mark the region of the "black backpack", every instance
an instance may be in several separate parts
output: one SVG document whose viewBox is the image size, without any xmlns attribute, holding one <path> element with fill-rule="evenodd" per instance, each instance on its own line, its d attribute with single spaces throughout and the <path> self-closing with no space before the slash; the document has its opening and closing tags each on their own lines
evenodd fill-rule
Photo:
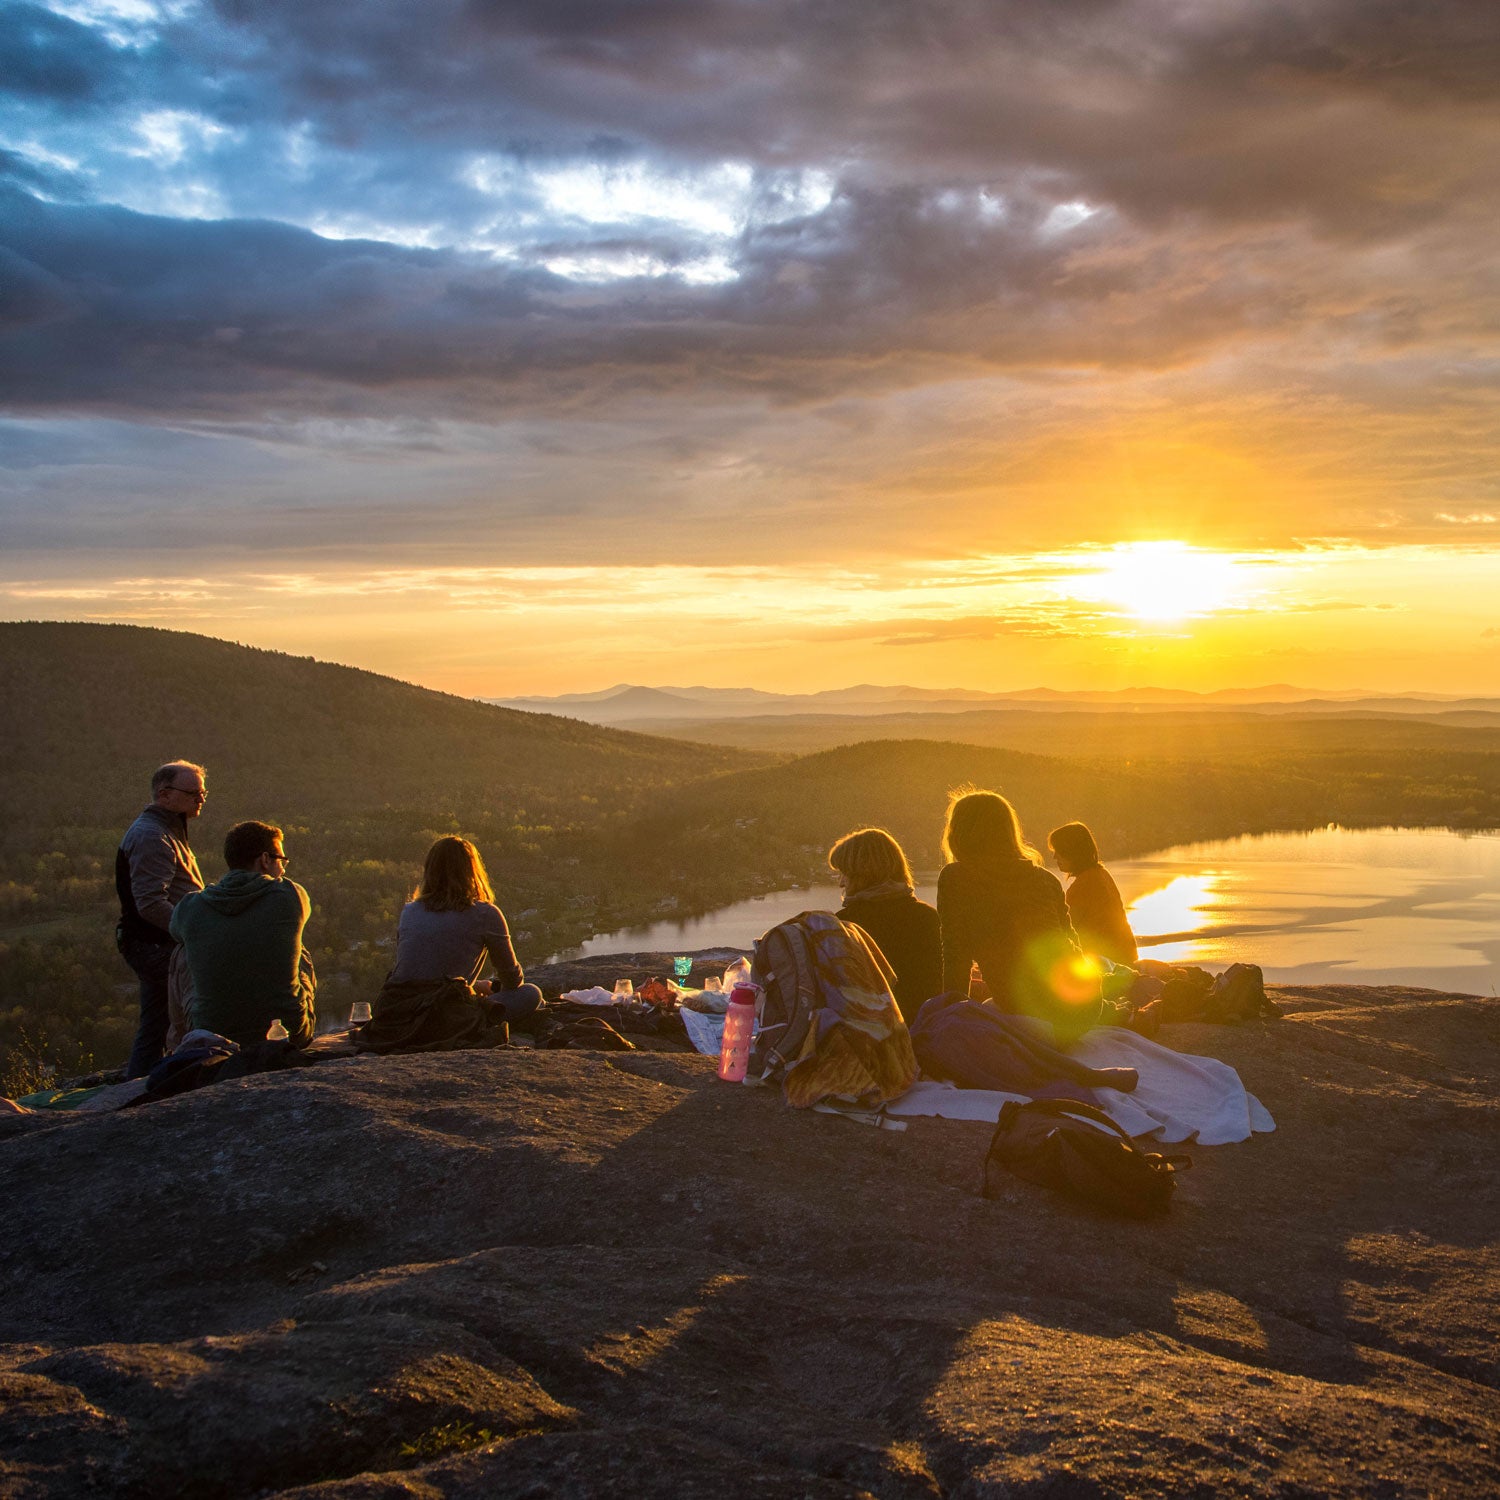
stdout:
<svg viewBox="0 0 1500 1500">
<path fill-rule="evenodd" d="M 1006 1171 L 1034 1183 L 1058 1190 L 1109 1213 L 1144 1218 L 1166 1212 L 1175 1186 L 1174 1173 L 1192 1164 L 1186 1155 L 1166 1156 L 1142 1151 L 1114 1121 L 1093 1105 L 1070 1099 L 1037 1099 L 1023 1102 L 1009 1101 L 1003 1107 L 984 1163 L 983 1195 L 993 1199 L 1003 1192 Z"/>
<path fill-rule="evenodd" d="M 1254 964 L 1235 963 L 1215 979 L 1204 1001 L 1201 1019 L 1213 1023 L 1225 1024 L 1260 1019 L 1280 1019 L 1280 1009 L 1266 997 L 1262 968 Z"/>
</svg>

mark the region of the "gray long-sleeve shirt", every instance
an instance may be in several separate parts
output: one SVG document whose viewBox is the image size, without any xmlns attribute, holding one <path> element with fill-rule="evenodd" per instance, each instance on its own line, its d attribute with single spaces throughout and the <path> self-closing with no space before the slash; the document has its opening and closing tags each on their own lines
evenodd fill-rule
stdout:
<svg viewBox="0 0 1500 1500">
<path fill-rule="evenodd" d="M 147 806 L 123 836 L 117 858 L 116 881 L 124 921 L 129 929 L 136 919 L 159 931 L 159 941 L 170 942 L 168 932 L 174 907 L 188 894 L 204 888 L 200 870 L 188 840 L 186 818 L 153 804 Z M 157 937 L 157 933 L 146 932 L 140 935 Z"/>
<path fill-rule="evenodd" d="M 501 987 L 513 990 L 524 981 L 523 971 L 515 956 L 505 918 L 496 905 L 479 901 L 460 911 L 429 911 L 421 900 L 415 900 L 404 906 L 399 920 L 396 958 L 389 977 L 392 982 L 429 981 L 456 975 L 474 983 L 482 973 L 486 955 L 493 964 Z"/>
</svg>

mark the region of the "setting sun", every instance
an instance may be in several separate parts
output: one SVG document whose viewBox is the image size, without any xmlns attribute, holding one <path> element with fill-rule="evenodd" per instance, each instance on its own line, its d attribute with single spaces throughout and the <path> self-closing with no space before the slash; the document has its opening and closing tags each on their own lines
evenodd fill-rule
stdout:
<svg viewBox="0 0 1500 1500">
<path fill-rule="evenodd" d="M 1098 572 L 1084 582 L 1082 591 L 1088 597 L 1119 606 L 1139 619 L 1167 621 L 1207 614 L 1236 602 L 1240 591 L 1237 562 L 1232 556 L 1195 549 L 1179 541 L 1163 541 L 1122 545 L 1102 558 Z"/>
</svg>

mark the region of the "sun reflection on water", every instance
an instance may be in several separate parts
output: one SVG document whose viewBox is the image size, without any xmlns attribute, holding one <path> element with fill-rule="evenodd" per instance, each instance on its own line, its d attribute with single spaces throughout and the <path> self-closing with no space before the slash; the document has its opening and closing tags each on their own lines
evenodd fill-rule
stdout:
<svg viewBox="0 0 1500 1500">
<path fill-rule="evenodd" d="M 1149 957 L 1171 963 L 1190 957 L 1196 946 L 1194 939 L 1157 944 L 1149 942 L 1155 936 L 1198 932 L 1211 926 L 1215 899 L 1219 895 L 1222 876 L 1216 871 L 1176 876 L 1165 884 L 1138 897 L 1128 908 L 1129 923 L 1143 947 L 1150 946 Z"/>
</svg>

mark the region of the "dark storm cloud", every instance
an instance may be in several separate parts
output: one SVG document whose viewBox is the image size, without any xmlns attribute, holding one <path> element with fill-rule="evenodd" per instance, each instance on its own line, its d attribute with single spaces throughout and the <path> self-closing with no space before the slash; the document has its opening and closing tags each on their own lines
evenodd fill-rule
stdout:
<svg viewBox="0 0 1500 1500">
<path fill-rule="evenodd" d="M 51 205 L 10 189 L 3 201 L 0 243 L 9 260 L 0 398 L 16 406 L 130 407 L 176 413 L 251 412 L 281 394 L 319 409 L 392 410 L 407 400 L 447 401 L 471 415 L 593 388 L 608 393 L 629 368 L 633 385 L 671 391 L 705 381 L 791 400 L 911 379 L 894 358 L 1044 369 L 1048 365 L 1148 366 L 1179 361 L 1240 335 L 1295 331 L 1321 296 L 1365 344 L 1399 347 L 1445 327 L 1444 303 L 1407 296 L 1392 304 L 1367 288 L 1355 296 L 1303 246 L 1307 263 L 1295 283 L 1269 282 L 1263 254 L 1198 239 L 1162 244 L 1087 224 L 1072 231 L 1074 249 L 1062 260 L 1039 229 L 1043 208 L 1022 203 L 991 223 L 929 189 L 844 191 L 817 217 L 742 236 L 740 278 L 720 286 L 690 287 L 667 276 L 585 288 L 536 266 L 499 265 L 479 254 L 339 240 L 264 221 L 180 221 L 113 208 Z M 582 237 L 571 249 L 650 251 L 669 263 L 692 253 L 689 242 Z M 1479 269 L 1454 256 L 1448 294 Z"/>
<path fill-rule="evenodd" d="M 921 173 L 993 180 L 1039 171 L 1143 214 L 1183 209 L 1235 218 L 1277 207 L 1338 220 L 1389 218 L 1397 209 L 1390 178 L 1424 163 L 1446 175 L 1471 172 L 1446 116 L 1494 100 L 1500 78 L 1500 23 L 1492 7 L 1459 0 L 1417 6 L 1402 0 L 1182 5 L 1156 0 L 1033 0 L 1003 5 L 867 0 L 838 3 L 466 3 L 438 0 L 422 6 L 364 6 L 357 26 L 344 3 L 221 5 L 212 49 L 202 28 L 172 34 L 182 51 L 227 69 L 240 91 L 343 142 L 415 137 L 434 148 L 572 154 L 589 147 L 664 150 L 689 161 L 728 156 L 770 164 L 857 163 L 877 176 Z"/>
<path fill-rule="evenodd" d="M 1265 413 L 1247 380 L 1234 390 L 1234 364 L 1292 371 L 1314 397 L 1368 413 L 1398 398 L 1413 426 L 1442 417 L 1443 442 L 1404 432 L 1377 455 L 1413 495 L 1436 475 L 1442 502 L 1461 514 L 1493 438 L 1479 405 L 1500 318 L 1491 271 L 1493 202 L 1500 196 L 1500 8 L 1470 0 L 221 0 L 73 20 L 34 5 L 0 9 L 0 403 L 27 414 L 113 414 L 247 431 L 288 430 L 309 419 L 495 422 L 547 413 L 566 419 L 653 395 L 676 402 L 676 428 L 658 414 L 653 451 L 665 460 L 715 403 L 849 403 L 998 373 L 1042 391 L 1139 373 L 1212 370 L 1204 402 L 1227 391 L 1251 427 Z M 1349 504 L 1405 516 L 1432 497 L 1381 496 L 1378 483 Z M 951 464 L 953 490 L 992 483 L 993 467 L 972 476 Z"/>
</svg>

